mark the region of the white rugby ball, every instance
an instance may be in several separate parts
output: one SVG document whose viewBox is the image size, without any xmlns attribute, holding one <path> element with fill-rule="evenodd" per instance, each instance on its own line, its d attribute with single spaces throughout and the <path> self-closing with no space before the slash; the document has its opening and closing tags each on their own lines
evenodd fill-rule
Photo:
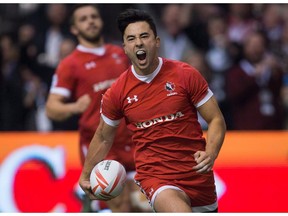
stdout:
<svg viewBox="0 0 288 216">
<path fill-rule="evenodd" d="M 97 198 L 101 200 L 108 200 L 114 198 L 119 195 L 122 191 L 125 185 L 126 179 L 126 171 L 123 165 L 117 161 L 113 160 L 104 160 L 95 165 L 90 175 L 90 182 L 92 191 Z"/>
</svg>

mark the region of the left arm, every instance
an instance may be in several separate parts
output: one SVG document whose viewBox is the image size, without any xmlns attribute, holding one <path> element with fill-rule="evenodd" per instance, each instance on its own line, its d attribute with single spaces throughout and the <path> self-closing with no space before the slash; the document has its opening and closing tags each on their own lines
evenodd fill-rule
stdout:
<svg viewBox="0 0 288 216">
<path fill-rule="evenodd" d="M 208 101 L 198 108 L 198 111 L 206 122 L 208 123 L 207 142 L 205 151 L 197 151 L 194 155 L 195 160 L 198 164 L 192 168 L 199 173 L 205 173 L 210 171 L 213 167 L 215 161 L 218 155 L 223 143 L 226 130 L 226 126 L 224 118 L 220 110 L 217 101 L 213 95 Z"/>
</svg>

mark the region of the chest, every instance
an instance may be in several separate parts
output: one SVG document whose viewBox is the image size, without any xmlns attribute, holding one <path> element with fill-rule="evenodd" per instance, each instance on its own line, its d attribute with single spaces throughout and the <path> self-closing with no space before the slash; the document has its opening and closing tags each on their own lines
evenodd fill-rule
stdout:
<svg viewBox="0 0 288 216">
<path fill-rule="evenodd" d="M 177 113 L 182 112 L 186 112 L 186 110 L 191 108 L 187 91 L 178 79 L 159 77 L 151 82 L 152 83 L 139 82 L 133 86 L 130 90 L 126 92 L 123 101 L 125 115 L 129 120 L 131 122 L 139 122 L 161 117 L 166 118 L 173 118 Z"/>
<path fill-rule="evenodd" d="M 77 82 L 77 86 L 81 89 L 84 89 L 95 92 L 100 92 L 110 87 L 111 85 L 127 67 L 125 60 L 116 55 L 110 54 L 112 55 L 96 56 L 90 55 L 80 59 L 78 63 L 75 67 L 75 74 Z"/>
</svg>

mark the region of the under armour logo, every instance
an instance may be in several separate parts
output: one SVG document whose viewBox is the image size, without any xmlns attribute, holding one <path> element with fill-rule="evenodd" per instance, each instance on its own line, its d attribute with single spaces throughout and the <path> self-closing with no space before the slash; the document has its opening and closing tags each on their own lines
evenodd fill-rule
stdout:
<svg viewBox="0 0 288 216">
<path fill-rule="evenodd" d="M 86 63 L 85 66 L 86 69 L 89 70 L 96 67 L 96 63 L 93 61 Z"/>
<path fill-rule="evenodd" d="M 135 96 L 133 98 L 127 97 L 128 103 L 132 103 L 132 101 L 133 101 L 137 102 L 138 100 L 137 95 L 133 95 Z"/>
</svg>

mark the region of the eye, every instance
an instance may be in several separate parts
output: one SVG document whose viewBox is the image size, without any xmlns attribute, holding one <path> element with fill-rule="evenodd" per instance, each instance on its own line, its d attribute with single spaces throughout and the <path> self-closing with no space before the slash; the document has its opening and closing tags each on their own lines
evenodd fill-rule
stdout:
<svg viewBox="0 0 288 216">
<path fill-rule="evenodd" d="M 127 41 L 131 42 L 132 41 L 136 38 L 134 37 L 127 37 Z"/>
<path fill-rule="evenodd" d="M 96 14 L 93 14 L 91 15 L 92 19 L 96 20 L 94 19 L 99 19 L 100 17 L 100 16 Z"/>
<path fill-rule="evenodd" d="M 87 16 L 81 16 L 79 20 L 80 22 L 84 22 L 87 18 Z"/>
<path fill-rule="evenodd" d="M 149 37 L 149 34 L 147 33 L 143 33 L 145 34 L 141 34 L 141 38 L 143 38 L 144 39 Z"/>
</svg>

